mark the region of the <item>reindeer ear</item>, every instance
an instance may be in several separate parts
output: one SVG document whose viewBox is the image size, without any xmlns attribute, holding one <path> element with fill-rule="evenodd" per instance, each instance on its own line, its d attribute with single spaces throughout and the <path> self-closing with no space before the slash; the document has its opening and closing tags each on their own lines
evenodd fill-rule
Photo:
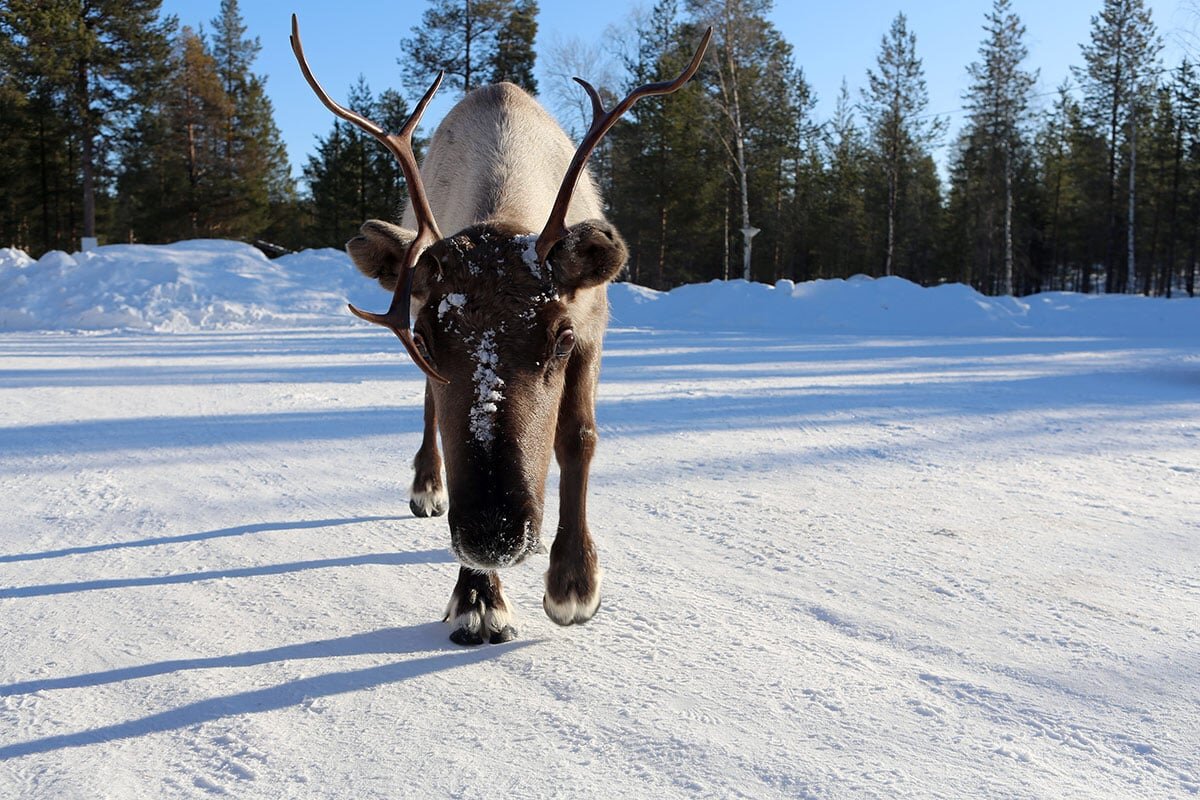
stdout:
<svg viewBox="0 0 1200 800">
<path fill-rule="evenodd" d="M 360 227 L 360 234 L 347 242 L 345 248 L 358 269 L 366 276 L 377 280 L 388 291 L 395 291 L 399 269 L 410 245 L 415 238 L 415 233 L 382 220 L 369 220 Z"/>
<path fill-rule="evenodd" d="M 628 255 L 627 248 L 621 236 L 612 225 L 603 220 L 585 220 L 570 227 L 568 235 L 553 247 L 548 256 L 556 283 L 561 291 L 570 291 L 600 285 L 613 280 L 626 263 Z"/>
</svg>

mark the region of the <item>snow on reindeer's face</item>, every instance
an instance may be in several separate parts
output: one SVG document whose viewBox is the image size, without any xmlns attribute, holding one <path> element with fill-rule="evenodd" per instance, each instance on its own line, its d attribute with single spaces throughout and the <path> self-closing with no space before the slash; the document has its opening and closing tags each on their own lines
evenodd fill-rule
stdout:
<svg viewBox="0 0 1200 800">
<path fill-rule="evenodd" d="M 569 363 L 576 352 L 576 332 L 595 329 L 596 317 L 594 297 L 586 303 L 577 302 L 578 290 L 608 281 L 617 270 L 602 270 L 603 281 L 592 280 L 597 271 L 576 269 L 578 241 L 552 252 L 547 264 L 539 264 L 533 250 L 536 235 L 489 226 L 475 226 L 435 244 L 422 256 L 413 279 L 413 330 L 419 347 L 435 369 L 451 382 L 447 385 L 432 383 L 448 478 L 452 546 L 459 560 L 471 568 L 490 569 L 516 564 L 538 548 L 545 486 Z M 624 261 L 624 244 L 604 225 L 600 248 L 605 259 Z M 590 237 L 586 262 L 596 261 Z M 555 254 L 561 256 L 563 269 L 555 268 Z M 584 280 L 571 280 L 576 273 L 584 273 Z"/>
</svg>

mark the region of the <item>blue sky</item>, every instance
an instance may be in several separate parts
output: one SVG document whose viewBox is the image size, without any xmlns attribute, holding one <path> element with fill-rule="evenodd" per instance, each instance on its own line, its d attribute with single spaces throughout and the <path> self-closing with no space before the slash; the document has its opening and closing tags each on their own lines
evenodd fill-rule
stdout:
<svg viewBox="0 0 1200 800">
<path fill-rule="evenodd" d="M 306 52 L 316 75 L 335 98 L 344 99 L 348 88 L 361 72 L 375 92 L 390 87 L 400 89 L 399 44 L 427 6 L 423 0 L 341 0 L 335 3 L 270 0 L 242 0 L 240 8 L 250 34 L 260 37 L 263 47 L 254 70 L 268 77 L 267 87 L 296 174 L 314 147 L 314 136 L 327 134 L 333 118 L 317 100 L 298 71 L 288 43 L 291 12 L 298 13 Z M 880 41 L 898 10 L 905 13 L 918 40 L 918 54 L 923 58 L 930 95 L 930 112 L 949 112 L 952 133 L 960 126 L 961 95 L 967 83 L 966 66 L 977 57 L 985 14 L 991 7 L 991 0 L 900 2 L 896 0 L 843 0 L 839 2 L 778 2 L 772 20 L 794 46 L 797 60 L 818 94 L 818 119 L 829 116 L 843 77 L 857 101 L 867 68 L 873 66 Z M 1090 17 L 1101 9 L 1102 0 L 1013 0 L 1013 7 L 1027 25 L 1028 66 L 1041 70 L 1038 93 L 1051 93 L 1067 75 L 1071 65 L 1081 63 L 1079 44 L 1089 36 Z M 576 37 L 587 42 L 602 41 L 609 26 L 625 26 L 638 1 L 614 0 L 605 3 L 540 0 L 539 42 Z M 1164 52 L 1169 64 L 1179 60 L 1184 32 L 1196 32 L 1199 0 L 1146 0 L 1167 46 Z M 164 11 L 178 16 L 182 24 L 207 27 L 218 12 L 220 0 L 163 0 Z M 453 101 L 453 97 L 441 97 L 426 114 L 428 132 Z M 547 80 L 539 71 L 538 78 L 544 93 Z"/>
</svg>

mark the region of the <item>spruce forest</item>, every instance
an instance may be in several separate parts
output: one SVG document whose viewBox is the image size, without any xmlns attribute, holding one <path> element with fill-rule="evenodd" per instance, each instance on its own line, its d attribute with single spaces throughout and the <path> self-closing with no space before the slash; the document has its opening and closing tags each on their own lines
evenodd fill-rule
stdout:
<svg viewBox="0 0 1200 800">
<path fill-rule="evenodd" d="M 396 48 L 398 87 L 376 92 L 364 81 L 330 90 L 355 110 L 394 131 L 437 69 L 447 70 L 447 94 L 506 79 L 536 93 L 535 60 L 564 87 L 545 87 L 542 98 L 577 138 L 591 110 L 568 77 L 610 73 L 600 92 L 609 104 L 636 86 L 680 71 L 706 26 L 714 29 L 713 44 L 696 79 L 670 100 L 647 99 L 632 109 L 592 156 L 592 170 L 630 247 L 629 280 L 659 289 L 714 279 L 775 280 L 897 275 L 924 285 L 961 281 L 989 294 L 1023 294 L 1052 290 L 1194 296 L 1200 263 L 1200 68 L 1191 60 L 1164 63 L 1162 36 L 1141 0 L 1100 0 L 1070 75 L 1040 77 L 1059 84 L 1052 96 L 1035 96 L 1038 77 L 1027 65 L 1026 30 L 1008 0 L 996 0 L 983 18 L 959 131 L 929 108 L 919 38 L 902 12 L 893 19 L 858 87 L 844 82 L 830 118 L 815 117 L 816 99 L 792 47 L 770 21 L 771 0 L 661 0 L 631 18 L 615 59 L 605 67 L 583 46 L 535 49 L 538 7 L 535 0 L 428 0 L 421 20 Z M 355 127 L 335 120 L 294 177 L 256 59 L 260 46 L 244 25 L 237 0 L 221 0 L 217 17 L 197 30 L 161 13 L 159 0 L 6 0 L 0 8 L 0 244 L 38 254 L 78 248 L 82 236 L 102 243 L 157 243 L 201 237 L 252 241 L 271 254 L 308 247 L 341 247 L 364 219 L 396 219 L 406 199 L 402 175 L 385 150 Z M 950 152 L 941 171 L 932 154 L 943 144 Z"/>
</svg>

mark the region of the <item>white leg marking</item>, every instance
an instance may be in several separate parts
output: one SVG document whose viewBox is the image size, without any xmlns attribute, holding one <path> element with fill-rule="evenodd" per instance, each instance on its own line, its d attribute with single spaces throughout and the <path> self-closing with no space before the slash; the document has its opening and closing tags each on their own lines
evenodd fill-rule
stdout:
<svg viewBox="0 0 1200 800">
<path fill-rule="evenodd" d="M 419 490 L 414 486 L 411 492 L 411 503 L 421 510 L 427 516 L 436 516 L 444 513 L 448 506 L 448 495 L 444 488 Z"/>
<path fill-rule="evenodd" d="M 498 633 L 503 630 L 506 626 L 511 626 L 515 621 L 515 616 L 507 606 L 507 600 L 505 599 L 506 608 L 489 607 L 486 609 L 484 623 L 487 635 Z"/>
<path fill-rule="evenodd" d="M 504 603 L 504 608 L 488 606 L 480 601 L 473 591 L 468 594 L 475 597 L 461 598 L 452 593 L 444 617 L 453 630 L 463 630 L 488 636 L 501 631 L 507 626 L 513 626 L 516 620 L 515 614 L 509 609 L 507 600 L 501 591 L 501 598 Z M 474 598 L 474 603 L 470 602 Z"/>
<path fill-rule="evenodd" d="M 473 633 L 481 633 L 481 620 L 478 611 L 475 607 L 467 607 L 463 613 L 455 613 L 447 612 L 447 618 L 452 630 L 463 630 Z M 452 598 L 451 606 L 455 605 Z"/>
<path fill-rule="evenodd" d="M 543 603 L 547 615 L 555 622 L 560 625 L 567 625 L 585 622 L 591 619 L 600 604 L 601 596 L 600 588 L 604 571 L 598 569 L 594 577 L 594 587 L 592 593 L 585 597 L 580 597 L 572 593 L 564 601 L 559 602 L 551 598 L 548 588 Z M 546 575 L 547 588 L 549 581 L 549 571 Z"/>
</svg>

